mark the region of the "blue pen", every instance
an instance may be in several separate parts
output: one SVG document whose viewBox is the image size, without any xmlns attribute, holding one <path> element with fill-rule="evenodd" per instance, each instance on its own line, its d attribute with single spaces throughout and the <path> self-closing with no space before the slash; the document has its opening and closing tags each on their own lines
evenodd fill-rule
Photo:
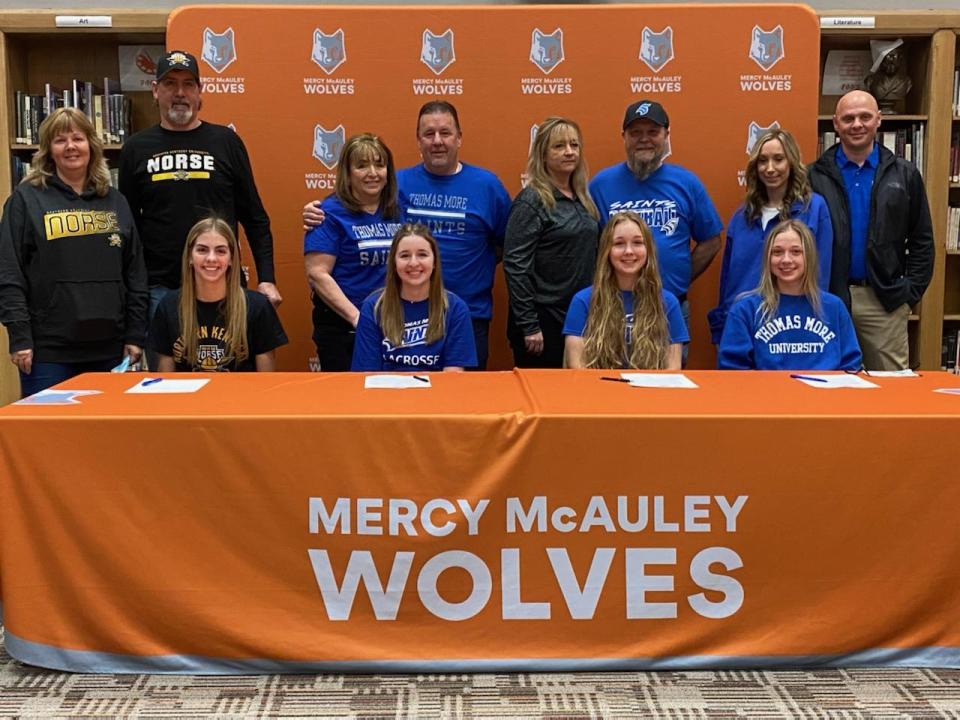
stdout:
<svg viewBox="0 0 960 720">
<path fill-rule="evenodd" d="M 790 378 L 818 382 L 830 382 L 824 378 L 814 377 L 794 374 L 790 374 Z"/>
<path fill-rule="evenodd" d="M 145 387 L 159 382 L 164 378 L 152 378 L 142 381 L 141 386 Z"/>
</svg>

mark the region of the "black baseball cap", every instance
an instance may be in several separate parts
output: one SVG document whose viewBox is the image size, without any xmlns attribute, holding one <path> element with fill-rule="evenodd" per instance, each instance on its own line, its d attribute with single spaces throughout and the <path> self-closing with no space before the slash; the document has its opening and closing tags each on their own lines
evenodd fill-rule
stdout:
<svg viewBox="0 0 960 720">
<path fill-rule="evenodd" d="M 184 51 L 174 50 L 168 52 L 162 56 L 157 65 L 156 74 L 156 78 L 159 82 L 168 72 L 175 70 L 183 70 L 189 72 L 199 83 L 199 73 L 197 60 L 193 55 Z"/>
<path fill-rule="evenodd" d="M 624 131 L 634 120 L 645 119 L 665 128 L 669 128 L 669 119 L 667 114 L 662 105 L 656 101 L 648 100 L 640 100 L 628 106 L 625 112 L 622 128 Z"/>
</svg>

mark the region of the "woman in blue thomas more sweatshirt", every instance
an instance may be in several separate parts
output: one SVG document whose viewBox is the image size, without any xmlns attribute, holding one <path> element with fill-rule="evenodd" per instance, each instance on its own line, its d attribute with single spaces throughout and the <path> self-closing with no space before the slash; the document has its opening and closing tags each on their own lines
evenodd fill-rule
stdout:
<svg viewBox="0 0 960 720">
<path fill-rule="evenodd" d="M 718 365 L 722 369 L 795 370 L 858 370 L 861 366 L 861 353 L 849 313 L 840 298 L 819 289 L 816 272 L 816 250 L 811 232 L 804 222 L 791 219 L 780 223 L 771 230 L 764 245 L 759 286 L 755 290 L 740 297 L 731 307 L 719 347 Z"/>
<path fill-rule="evenodd" d="M 712 343 L 719 343 L 729 309 L 738 296 L 756 287 L 760 278 L 762 250 L 766 233 L 775 223 L 792 218 L 800 220 L 810 229 L 816 245 L 818 260 L 817 267 L 820 286 L 826 288 L 829 283 L 832 254 L 833 233 L 829 211 L 823 197 L 812 191 L 797 143 L 789 132 L 776 128 L 762 133 L 753 146 L 745 169 L 746 193 L 744 204 L 737 209 L 728 224 L 721 268 L 718 306 L 708 313 Z"/>
</svg>

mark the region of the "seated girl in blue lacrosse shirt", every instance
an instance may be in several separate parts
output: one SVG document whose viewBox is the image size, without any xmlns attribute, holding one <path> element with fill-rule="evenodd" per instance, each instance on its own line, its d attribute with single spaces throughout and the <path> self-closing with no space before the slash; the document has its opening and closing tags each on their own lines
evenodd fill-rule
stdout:
<svg viewBox="0 0 960 720">
<path fill-rule="evenodd" d="M 682 344 L 690 339 L 677 298 L 662 287 L 657 265 L 655 244 L 650 229 L 637 213 L 623 212 L 612 216 L 603 230 L 593 285 L 578 292 L 573 298 L 565 320 L 564 366 L 568 368 L 600 368 L 681 369 Z"/>
<path fill-rule="evenodd" d="M 760 283 L 756 290 L 741 296 L 731 307 L 719 346 L 718 366 L 723 369 L 800 370 L 858 370 L 861 366 L 861 352 L 849 312 L 838 297 L 819 289 L 817 279 L 817 259 L 815 242 L 807 224 L 791 219 L 778 224 L 769 232 L 764 245 Z"/>
<path fill-rule="evenodd" d="M 351 371 L 459 371 L 476 365 L 477 361 L 470 314 L 465 302 L 443 288 L 439 255 L 436 242 L 428 228 L 420 223 L 402 225 L 395 235 L 388 256 L 385 288 L 372 294 L 363 302 L 357 327 Z"/>
</svg>

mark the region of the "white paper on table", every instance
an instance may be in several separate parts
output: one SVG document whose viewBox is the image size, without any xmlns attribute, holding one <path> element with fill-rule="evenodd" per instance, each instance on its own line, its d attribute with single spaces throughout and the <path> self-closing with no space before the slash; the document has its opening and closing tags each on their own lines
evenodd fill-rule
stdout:
<svg viewBox="0 0 960 720">
<path fill-rule="evenodd" d="M 622 378 L 629 381 L 632 386 L 636 387 L 659 388 L 688 389 L 695 389 L 699 387 L 686 376 L 680 373 L 621 373 Z"/>
<path fill-rule="evenodd" d="M 908 368 L 909 369 L 885 371 L 869 371 L 869 377 L 920 377 L 920 375 Z"/>
<path fill-rule="evenodd" d="M 846 388 L 863 389 L 875 388 L 880 387 L 858 375 L 851 374 L 828 375 L 812 373 L 793 374 L 791 377 L 811 387 L 819 389 L 827 389 Z"/>
<path fill-rule="evenodd" d="M 364 384 L 365 389 L 406 389 L 429 388 L 432 386 L 428 375 L 367 375 Z"/>
<path fill-rule="evenodd" d="M 75 398 L 90 395 L 101 394 L 102 391 L 96 390 L 67 390 L 45 389 L 15 402 L 14 404 L 21 405 L 75 405 L 81 403 Z"/>
<path fill-rule="evenodd" d="M 132 394 L 164 394 L 191 393 L 196 392 L 208 383 L 210 379 L 195 379 L 189 378 L 183 379 L 163 378 L 157 379 L 146 378 L 124 392 Z"/>
</svg>

